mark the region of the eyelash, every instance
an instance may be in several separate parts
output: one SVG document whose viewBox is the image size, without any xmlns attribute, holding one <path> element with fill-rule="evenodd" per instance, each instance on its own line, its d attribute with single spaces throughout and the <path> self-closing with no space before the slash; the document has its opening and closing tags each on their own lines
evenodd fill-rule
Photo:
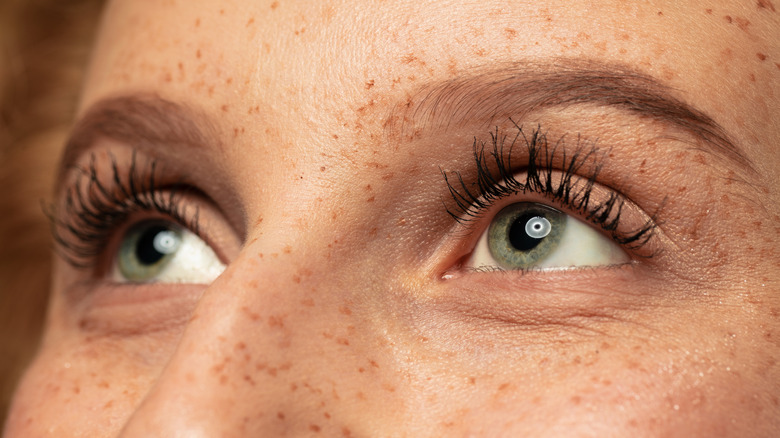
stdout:
<svg viewBox="0 0 780 438">
<path fill-rule="evenodd" d="M 180 194 L 192 191 L 191 187 L 180 183 L 162 187 L 158 183 L 158 162 L 151 158 L 139 168 L 135 151 L 133 151 L 129 169 L 125 172 L 120 170 L 116 158 L 111 154 L 111 183 L 102 182 L 98 177 L 97 158 L 93 153 L 87 168 L 75 167 L 78 174 L 76 181 L 65 192 L 62 211 L 51 205 L 46 210 L 58 254 L 75 268 L 94 268 L 97 259 L 105 251 L 112 234 L 132 216 L 138 213 L 157 213 L 183 225 L 198 235 L 198 209 L 192 214 L 188 214 Z"/>
<path fill-rule="evenodd" d="M 573 179 L 580 180 L 579 174 L 585 164 L 598 153 L 595 144 L 584 144 L 579 137 L 573 154 L 567 157 L 563 137 L 551 147 L 544 132 L 538 126 L 528 138 L 520 125 L 514 124 L 519 132 L 506 147 L 507 135 L 501 134 L 498 127 L 490 133 L 492 149 L 475 138 L 473 146 L 477 172 L 475 183 L 467 184 L 460 172 L 441 171 L 454 202 L 454 207 L 445 204 L 447 211 L 457 222 L 470 228 L 472 223 L 476 222 L 500 200 L 520 194 L 533 193 L 542 194 L 552 201 L 557 202 L 580 214 L 587 220 L 610 234 L 616 242 L 631 250 L 637 250 L 646 244 L 653 236 L 657 227 L 656 212 L 639 228 L 630 232 L 620 231 L 620 224 L 625 198 L 617 192 L 610 191 L 608 198 L 601 202 L 594 202 L 590 196 L 604 164 L 598 161 L 585 179 L 586 183 L 580 188 L 574 188 Z M 518 180 L 511 160 L 513 149 L 518 141 L 523 141 L 527 150 L 526 175 L 524 182 Z M 561 172 L 561 178 L 554 178 L 553 172 Z M 556 168 L 554 161 L 560 156 L 560 165 Z M 491 164 L 495 166 L 495 171 L 491 170 Z"/>
</svg>

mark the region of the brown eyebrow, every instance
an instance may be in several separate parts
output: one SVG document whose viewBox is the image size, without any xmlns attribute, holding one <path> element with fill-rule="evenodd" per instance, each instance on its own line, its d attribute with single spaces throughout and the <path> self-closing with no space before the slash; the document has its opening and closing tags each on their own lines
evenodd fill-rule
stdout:
<svg viewBox="0 0 780 438">
<path fill-rule="evenodd" d="M 100 138 L 105 137 L 126 143 L 131 146 L 152 148 L 177 144 L 201 148 L 217 144 L 219 139 L 213 126 L 205 115 L 198 113 L 187 106 L 169 101 L 152 94 L 141 94 L 108 98 L 95 103 L 75 125 L 66 144 L 59 172 L 60 181 L 65 171 L 73 165 L 82 153 L 89 148 Z"/>
<path fill-rule="evenodd" d="M 755 172 L 753 165 L 744 152 L 712 117 L 673 96 L 673 89 L 646 75 L 622 66 L 607 65 L 591 61 L 559 60 L 550 64 L 523 63 L 464 77 L 460 77 L 422 89 L 404 104 L 395 108 L 386 124 L 392 135 L 412 138 L 421 130 L 454 127 L 477 121 L 489 125 L 509 119 L 518 120 L 531 113 L 542 109 L 587 104 L 618 108 L 640 117 L 648 117 L 682 129 L 702 141 L 702 149 L 727 158 L 750 172 Z"/>
</svg>

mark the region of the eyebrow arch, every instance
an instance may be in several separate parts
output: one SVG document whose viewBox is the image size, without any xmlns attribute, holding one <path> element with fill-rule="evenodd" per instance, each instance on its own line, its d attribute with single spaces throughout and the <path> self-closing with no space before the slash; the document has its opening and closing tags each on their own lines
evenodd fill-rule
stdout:
<svg viewBox="0 0 780 438">
<path fill-rule="evenodd" d="M 177 144 L 198 148 L 219 144 L 215 129 L 208 118 L 186 106 L 159 97 L 153 94 L 135 94 L 104 99 L 95 103 L 75 125 L 66 143 L 64 153 L 59 170 L 59 181 L 63 178 L 65 172 L 72 167 L 78 158 L 100 138 L 107 137 L 135 147 L 145 147 L 152 148 Z"/>
<path fill-rule="evenodd" d="M 497 119 L 519 120 L 535 111 L 548 108 L 560 108 L 586 104 L 617 108 L 640 117 L 647 117 L 684 130 L 701 141 L 703 150 L 727 158 L 752 174 L 756 170 L 745 153 L 713 118 L 673 96 L 673 89 L 651 77 L 621 65 L 612 65 L 589 61 L 563 59 L 550 63 L 524 63 L 507 66 L 465 77 L 460 77 L 422 89 L 393 110 L 385 125 L 393 135 L 412 139 L 420 130 L 455 127 L 478 121 L 492 125 Z"/>
</svg>

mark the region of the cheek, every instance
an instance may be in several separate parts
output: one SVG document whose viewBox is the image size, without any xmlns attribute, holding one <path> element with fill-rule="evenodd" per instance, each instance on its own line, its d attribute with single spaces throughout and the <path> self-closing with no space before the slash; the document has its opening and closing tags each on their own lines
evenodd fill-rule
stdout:
<svg viewBox="0 0 780 438">
<path fill-rule="evenodd" d="M 16 393 L 8 419 L 8 436 L 41 436 L 45 435 L 60 436 L 64 434 L 76 436 L 112 436 L 120 430 L 124 421 L 136 407 L 152 379 L 153 373 L 120 363 L 108 363 L 93 349 L 66 344 L 58 348 L 44 347 L 25 375 Z"/>
</svg>

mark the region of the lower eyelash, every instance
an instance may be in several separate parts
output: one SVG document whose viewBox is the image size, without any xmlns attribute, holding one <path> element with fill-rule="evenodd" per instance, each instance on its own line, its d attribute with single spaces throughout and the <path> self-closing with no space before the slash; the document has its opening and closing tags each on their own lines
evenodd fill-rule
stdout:
<svg viewBox="0 0 780 438">
<path fill-rule="evenodd" d="M 459 223 L 466 225 L 478 219 L 499 200 L 519 194 L 538 193 L 579 213 L 588 221 L 598 226 L 612 235 L 616 242 L 631 249 L 639 249 L 651 239 L 657 226 L 655 214 L 639 228 L 629 232 L 620 231 L 619 226 L 625 199 L 619 193 L 612 191 L 606 200 L 595 203 L 591 198 L 592 191 L 603 165 L 599 161 L 584 178 L 585 184 L 576 189 L 573 178 L 579 179 L 585 164 L 594 159 L 601 159 L 594 144 L 583 143 L 579 137 L 574 152 L 567 156 L 563 137 L 552 146 L 548 143 L 546 134 L 538 127 L 528 137 L 520 125 L 514 124 L 519 133 L 507 144 L 508 135 L 500 133 L 498 126 L 491 134 L 491 149 L 483 142 L 474 141 L 474 156 L 477 167 L 476 181 L 471 184 L 466 183 L 460 172 L 442 173 L 454 202 L 454 208 L 446 206 L 447 212 Z M 526 178 L 519 181 L 515 176 L 517 172 L 511 161 L 513 149 L 521 141 L 527 150 L 527 161 L 524 167 Z M 554 158 L 560 158 L 560 166 L 554 166 Z M 561 173 L 561 178 L 554 178 L 554 173 Z"/>
<path fill-rule="evenodd" d="M 136 152 L 133 151 L 129 169 L 125 171 L 121 170 L 115 157 L 111 155 L 111 177 L 108 182 L 99 180 L 97 158 L 93 153 L 87 168 L 76 167 L 77 176 L 75 183 L 64 191 L 64 200 L 57 207 L 50 205 L 44 211 L 50 221 L 51 230 L 58 254 L 75 268 L 89 268 L 94 266 L 98 257 L 104 252 L 113 232 L 128 220 L 131 215 L 144 212 L 160 213 L 198 233 L 198 210 L 188 216 L 180 195 L 189 187 L 179 184 L 163 188 L 158 185 L 158 161 L 151 159 L 139 167 Z"/>
</svg>

